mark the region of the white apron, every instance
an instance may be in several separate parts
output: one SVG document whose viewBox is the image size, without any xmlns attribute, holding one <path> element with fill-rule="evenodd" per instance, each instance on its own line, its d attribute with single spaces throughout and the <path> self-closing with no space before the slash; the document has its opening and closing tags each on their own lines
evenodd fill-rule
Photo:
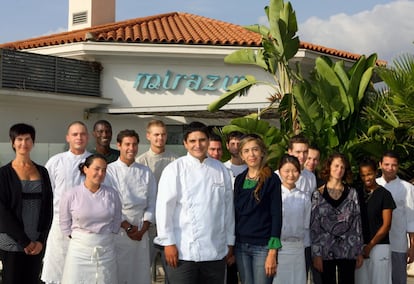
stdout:
<svg viewBox="0 0 414 284">
<path fill-rule="evenodd" d="M 362 267 L 355 270 L 355 284 L 374 284 L 378 283 L 389 284 L 391 283 L 391 254 L 390 245 L 386 244 L 376 244 L 372 249 L 370 253 L 370 257 L 364 260 Z"/>
<path fill-rule="evenodd" d="M 306 270 L 304 249 L 304 245 L 302 241 L 292 242 L 282 241 L 282 248 L 278 250 L 278 259 L 277 272 L 273 280 L 273 284 L 306 284 Z"/>
<path fill-rule="evenodd" d="M 127 284 L 151 284 L 150 261 L 148 241 L 148 233 L 146 232 L 143 236 L 141 241 L 131 240 L 122 228 L 119 233 L 115 235 L 115 242 L 118 270 L 118 283 Z"/>
<path fill-rule="evenodd" d="M 72 237 L 70 240 L 63 273 L 62 284 L 117 284 L 117 273 L 116 256 L 114 246 L 114 234 L 98 234 L 79 232 L 72 232 Z"/>
<path fill-rule="evenodd" d="M 68 237 L 63 235 L 60 228 L 59 222 L 59 218 L 54 217 L 48 237 L 47 244 L 43 261 L 43 267 L 42 271 L 41 280 L 47 283 L 61 283 L 66 254 L 68 246 L 69 241 Z"/>
</svg>

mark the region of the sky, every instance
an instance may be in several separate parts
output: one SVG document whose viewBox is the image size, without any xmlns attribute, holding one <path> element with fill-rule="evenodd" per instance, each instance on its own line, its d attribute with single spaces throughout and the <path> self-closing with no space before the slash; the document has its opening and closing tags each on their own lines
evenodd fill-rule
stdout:
<svg viewBox="0 0 414 284">
<path fill-rule="evenodd" d="M 300 40 L 328 47 L 366 55 L 377 53 L 380 59 L 390 62 L 403 54 L 414 54 L 414 0 L 290 0 L 291 4 L 296 12 Z M 261 24 L 267 25 L 264 9 L 270 0 L 167 0 L 163 1 L 155 0 L 116 0 L 116 21 L 172 12 L 186 12 L 240 25 Z M 0 19 L 0 43 L 10 42 L 66 31 L 68 19 L 68 0 L 1 0 Z"/>
</svg>

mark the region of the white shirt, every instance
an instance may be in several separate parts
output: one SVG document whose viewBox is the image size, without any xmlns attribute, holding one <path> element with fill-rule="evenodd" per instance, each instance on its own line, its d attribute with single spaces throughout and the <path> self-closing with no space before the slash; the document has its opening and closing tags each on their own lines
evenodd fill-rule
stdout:
<svg viewBox="0 0 414 284">
<path fill-rule="evenodd" d="M 312 195 L 312 193 L 316 190 L 317 184 L 316 178 L 315 174 L 306 169 L 303 169 L 297 182 L 296 183 L 296 187 L 307 194 L 310 199 Z"/>
<path fill-rule="evenodd" d="M 228 171 L 220 161 L 207 157 L 202 163 L 196 158 L 189 154 L 172 162 L 165 168 L 161 176 L 157 201 L 156 214 L 158 233 L 155 242 L 163 246 L 176 244 L 180 260 L 195 261 L 210 261 L 223 259 L 227 253 L 229 245 L 234 245 L 235 240 L 234 231 L 234 216 L 233 193 L 230 175 Z"/>
<path fill-rule="evenodd" d="M 311 207 L 311 203 L 309 197 L 305 193 L 301 191 L 296 188 L 291 190 L 282 185 L 282 213 L 283 219 L 281 237 L 282 247 L 283 245 L 283 241 L 305 241 L 309 234 L 310 221 Z"/>
<path fill-rule="evenodd" d="M 391 251 L 404 253 L 408 250 L 407 237 L 407 232 L 414 232 L 414 186 L 398 177 L 395 179 L 387 183 L 383 177 L 381 177 L 376 179 L 377 183 L 385 187 L 391 194 L 397 207 L 393 210 L 392 217 L 391 228 L 389 234 Z"/>
<path fill-rule="evenodd" d="M 316 177 L 313 173 L 306 169 L 302 169 L 299 178 L 296 182 L 295 184 L 297 189 L 302 192 L 305 193 L 308 198 L 309 202 L 309 206 L 311 206 L 311 198 L 312 194 L 316 189 Z M 311 245 L 310 236 L 310 232 L 308 229 L 305 235 L 304 246 L 307 247 Z M 281 181 L 282 179 L 280 175 L 279 170 L 274 171 L 280 177 Z"/>
<path fill-rule="evenodd" d="M 69 151 L 65 151 L 67 152 L 60 153 L 53 156 L 48 160 L 45 166 L 48 171 L 53 191 L 53 200 L 54 216 L 59 216 L 59 203 L 63 193 L 69 190 L 82 183 L 84 179 L 84 177 L 81 173 L 78 167 L 80 163 L 84 161 L 91 153 L 86 151 L 80 155 L 76 155 Z"/>
<path fill-rule="evenodd" d="M 245 170 L 247 169 L 247 165 L 245 164 L 239 165 L 235 165 L 231 163 L 231 160 L 227 160 L 229 161 L 224 162 L 224 166 L 231 171 L 232 174 L 233 172 L 233 178 L 234 178 L 240 174 Z"/>
<path fill-rule="evenodd" d="M 153 173 L 157 183 L 159 181 L 161 174 L 163 170 L 169 163 L 178 158 L 178 156 L 174 153 L 169 152 L 167 151 L 157 154 L 150 149 L 146 152 L 145 152 L 137 158 L 136 157 L 136 162 L 144 165 L 148 167 L 152 170 Z"/>
<path fill-rule="evenodd" d="M 157 188 L 155 179 L 150 169 L 146 166 L 135 162 L 128 166 L 118 158 L 115 162 L 108 164 L 105 183 L 118 191 L 121 200 L 123 220 L 125 220 L 132 224 L 141 228 L 144 221 L 148 221 L 152 223 L 155 221 L 155 205 L 157 193 Z"/>
</svg>

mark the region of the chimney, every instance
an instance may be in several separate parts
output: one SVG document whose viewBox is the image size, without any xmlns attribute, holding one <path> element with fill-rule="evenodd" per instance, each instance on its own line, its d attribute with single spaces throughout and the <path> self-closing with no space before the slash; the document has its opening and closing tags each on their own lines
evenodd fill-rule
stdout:
<svg viewBox="0 0 414 284">
<path fill-rule="evenodd" d="M 76 30 L 95 26 L 103 24 L 111 23 L 115 22 L 115 0 L 69 0 L 69 6 L 68 31 Z"/>
</svg>

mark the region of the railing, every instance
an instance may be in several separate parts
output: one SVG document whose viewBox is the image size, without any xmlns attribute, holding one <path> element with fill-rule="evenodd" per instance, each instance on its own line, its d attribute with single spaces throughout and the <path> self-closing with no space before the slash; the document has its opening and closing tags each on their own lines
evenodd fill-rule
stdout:
<svg viewBox="0 0 414 284">
<path fill-rule="evenodd" d="M 92 96 L 101 96 L 100 81 L 100 76 L 102 68 L 101 64 L 97 62 L 92 62 L 32 53 L 5 49 L 0 49 L 0 88 L 8 88 L 26 90 L 33 90 L 57 93 L 63 93 Z"/>
</svg>

